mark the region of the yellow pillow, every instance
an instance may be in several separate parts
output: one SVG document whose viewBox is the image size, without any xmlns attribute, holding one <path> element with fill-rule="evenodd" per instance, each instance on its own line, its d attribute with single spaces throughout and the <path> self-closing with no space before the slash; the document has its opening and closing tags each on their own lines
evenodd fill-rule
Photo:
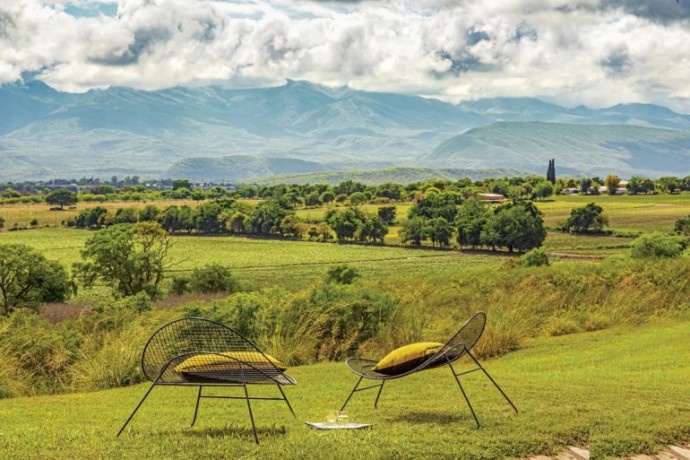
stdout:
<svg viewBox="0 0 690 460">
<path fill-rule="evenodd" d="M 373 370 L 380 373 L 388 375 L 397 375 L 411 370 L 421 364 L 442 348 L 444 344 L 436 342 L 420 342 L 401 347 L 391 352 L 377 363 Z"/>
<path fill-rule="evenodd" d="M 288 369 L 280 361 L 269 355 L 264 355 L 259 352 L 224 352 L 219 354 L 201 354 L 190 357 L 175 367 L 175 372 L 182 373 L 207 372 L 235 370 L 239 370 L 241 365 L 237 360 L 247 363 L 256 368 L 265 368 L 269 363 L 274 365 L 278 369 L 282 371 Z"/>
</svg>

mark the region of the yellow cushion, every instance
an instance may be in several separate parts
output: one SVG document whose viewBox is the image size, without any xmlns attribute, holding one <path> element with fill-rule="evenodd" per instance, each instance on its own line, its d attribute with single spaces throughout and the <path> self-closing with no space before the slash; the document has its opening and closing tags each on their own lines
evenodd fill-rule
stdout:
<svg viewBox="0 0 690 460">
<path fill-rule="evenodd" d="M 201 354 L 190 357 L 175 367 L 175 372 L 184 373 L 237 370 L 241 369 L 238 360 L 247 363 L 256 368 L 265 368 L 270 363 L 283 372 L 288 368 L 279 361 L 270 355 L 265 355 L 258 352 L 224 352 L 219 354 Z"/>
<path fill-rule="evenodd" d="M 420 342 L 401 347 L 391 352 L 377 363 L 373 370 L 380 373 L 388 375 L 397 375 L 411 370 L 421 364 L 427 359 L 440 350 L 444 344 L 437 342 Z"/>
</svg>

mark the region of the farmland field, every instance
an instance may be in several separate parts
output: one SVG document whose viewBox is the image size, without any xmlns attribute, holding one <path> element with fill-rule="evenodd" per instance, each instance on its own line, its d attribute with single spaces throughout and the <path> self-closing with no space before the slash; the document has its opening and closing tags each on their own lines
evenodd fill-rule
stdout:
<svg viewBox="0 0 690 460">
<path fill-rule="evenodd" d="M 345 263 L 359 267 L 366 273 L 384 277 L 414 275 L 424 266 L 424 270 L 458 271 L 467 266 L 498 266 L 500 258 L 490 255 L 469 257 L 460 253 L 425 249 L 414 250 L 398 247 L 363 246 L 359 245 L 340 245 L 332 243 L 301 242 L 237 237 L 173 236 L 173 246 L 171 252 L 171 273 L 186 272 L 206 264 L 217 263 L 230 268 L 243 281 L 247 281 L 251 285 L 266 285 L 281 280 L 293 287 L 298 287 L 322 275 L 330 265 Z M 39 250 L 49 259 L 57 260 L 67 267 L 80 260 L 80 251 L 93 232 L 87 230 L 42 228 L 33 230 L 0 233 L 0 244 L 26 244 Z"/>
</svg>

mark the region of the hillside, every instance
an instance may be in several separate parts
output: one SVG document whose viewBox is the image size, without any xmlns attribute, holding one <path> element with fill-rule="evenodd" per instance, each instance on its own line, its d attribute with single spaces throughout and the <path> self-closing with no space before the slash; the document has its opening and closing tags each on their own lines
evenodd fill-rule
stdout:
<svg viewBox="0 0 690 460">
<path fill-rule="evenodd" d="M 684 131 L 621 125 L 585 125 L 532 122 L 501 122 L 485 127 L 476 128 L 451 138 L 442 143 L 430 154 L 422 159 L 428 163 L 456 167 L 473 168 L 502 167 L 541 172 L 550 158 L 555 158 L 559 173 L 581 173 L 604 176 L 613 172 L 622 176 L 641 175 L 657 176 L 666 175 L 690 175 L 690 131 Z"/>
<path fill-rule="evenodd" d="M 350 180 L 370 185 L 377 185 L 389 182 L 393 183 L 406 184 L 433 179 L 440 179 L 457 180 L 463 178 L 470 178 L 474 180 L 480 180 L 487 177 L 501 177 L 526 175 L 526 173 L 510 169 L 447 169 L 415 167 L 396 167 L 391 168 L 372 170 L 334 171 L 319 173 L 295 174 L 283 174 L 257 179 L 253 182 L 269 185 L 282 183 L 295 184 L 317 183 L 335 185 L 344 181 Z"/>
<path fill-rule="evenodd" d="M 647 127 L 690 131 L 690 117 L 660 106 L 641 104 L 619 105 L 604 109 L 568 108 L 536 99 L 524 98 L 483 99 L 454 104 L 412 95 L 359 91 L 346 87 L 330 88 L 305 82 L 288 80 L 284 86 L 264 88 L 179 87 L 149 92 L 117 87 L 77 94 L 59 92 L 38 81 L 0 85 L 0 180 L 45 179 L 60 177 L 135 175 L 146 177 L 165 177 L 172 168 L 175 173 L 189 170 L 197 180 L 219 179 L 207 160 L 241 155 L 295 159 L 319 163 L 327 170 L 363 170 L 402 166 L 417 166 L 471 169 L 504 168 L 543 173 L 546 158 L 556 157 L 560 172 L 584 173 L 596 168 L 591 161 L 581 161 L 581 152 L 590 150 L 600 164 L 597 171 L 612 170 L 624 175 L 634 172 L 656 176 L 667 173 L 686 158 L 687 144 Z M 290 169 L 288 161 L 285 166 L 258 170 L 250 175 L 317 171 Z M 533 125 L 517 129 L 526 122 L 559 123 L 561 127 L 546 129 Z M 181 171 L 178 162 L 194 158 L 205 159 L 198 165 L 183 164 Z M 592 124 L 601 127 L 596 139 L 590 139 Z M 621 161 L 621 155 L 635 157 L 633 162 Z"/>
<path fill-rule="evenodd" d="M 173 165 L 165 175 L 170 178 L 184 178 L 195 181 L 213 181 L 217 182 L 226 181 L 237 182 L 284 173 L 294 174 L 319 172 L 325 170 L 324 166 L 318 163 L 288 158 L 274 158 L 243 155 L 218 158 L 196 158 L 181 160 Z"/>
</svg>

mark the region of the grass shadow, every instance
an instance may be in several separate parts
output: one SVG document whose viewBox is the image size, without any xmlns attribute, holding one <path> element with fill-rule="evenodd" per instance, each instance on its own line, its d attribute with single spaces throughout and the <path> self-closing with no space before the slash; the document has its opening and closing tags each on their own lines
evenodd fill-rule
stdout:
<svg viewBox="0 0 690 460">
<path fill-rule="evenodd" d="M 414 424 L 424 423 L 437 424 L 446 424 L 460 422 L 473 421 L 471 414 L 458 413 L 442 413 L 430 411 L 414 411 L 399 415 L 393 418 L 393 422 L 404 422 Z"/>
<path fill-rule="evenodd" d="M 240 438 L 244 438 L 253 441 L 253 432 L 250 425 L 245 426 L 235 425 L 227 425 L 223 427 L 185 428 L 177 430 L 162 431 L 158 433 L 161 436 L 169 436 L 171 435 L 178 436 L 206 438 L 223 438 L 227 437 Z M 270 427 L 262 426 L 257 426 L 256 430 L 260 441 L 269 438 L 275 438 L 287 435 L 287 428 L 284 426 L 278 426 L 274 425 Z"/>
</svg>

